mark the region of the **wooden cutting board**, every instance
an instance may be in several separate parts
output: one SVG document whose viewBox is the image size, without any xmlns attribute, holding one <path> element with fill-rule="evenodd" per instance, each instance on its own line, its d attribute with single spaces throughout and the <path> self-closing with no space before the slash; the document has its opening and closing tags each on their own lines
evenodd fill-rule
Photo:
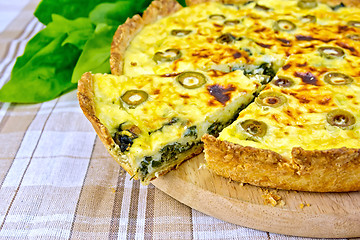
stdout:
<svg viewBox="0 0 360 240">
<path fill-rule="evenodd" d="M 360 192 L 340 193 L 316 193 L 275 190 L 240 184 L 216 175 L 206 168 L 203 154 L 202 154 L 184 163 L 176 170 L 172 171 L 152 182 L 157 188 L 181 202 L 193 208 L 206 214 L 228 222 L 255 229 L 289 235 L 308 237 L 341 238 L 360 237 Z M 271 205 L 271 199 L 276 206 Z"/>
</svg>

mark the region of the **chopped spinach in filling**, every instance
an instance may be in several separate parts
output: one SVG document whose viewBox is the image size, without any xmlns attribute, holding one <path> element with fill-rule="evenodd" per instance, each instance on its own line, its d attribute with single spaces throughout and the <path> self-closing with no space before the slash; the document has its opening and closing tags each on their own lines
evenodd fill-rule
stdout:
<svg viewBox="0 0 360 240">
<path fill-rule="evenodd" d="M 196 126 L 192 126 L 188 128 L 185 131 L 183 136 L 186 137 L 194 137 L 196 140 L 198 136 L 197 129 L 197 127 Z"/>
<path fill-rule="evenodd" d="M 162 131 L 165 126 L 170 126 L 180 121 L 180 119 L 176 117 L 173 117 L 170 121 L 163 124 L 160 128 L 149 132 L 148 134 L 150 135 L 158 131 Z"/>
<path fill-rule="evenodd" d="M 178 158 L 179 154 L 187 151 L 200 144 L 202 144 L 200 140 L 196 142 L 188 143 L 184 144 L 178 143 L 177 142 L 169 144 L 165 146 L 160 150 L 161 156 L 159 160 L 154 160 L 153 157 L 149 156 L 144 157 L 144 158 L 141 163 L 139 168 L 138 171 L 140 171 L 140 175 L 142 178 L 146 178 L 144 177 L 149 174 L 149 167 L 156 168 L 158 168 L 172 161 L 176 161 Z"/>
<path fill-rule="evenodd" d="M 263 82 L 260 83 L 265 84 L 266 84 L 272 80 L 276 74 L 276 70 L 273 69 L 273 65 L 271 63 L 267 63 L 265 62 L 256 67 L 257 66 L 241 65 L 237 65 L 232 67 L 230 71 L 242 70 L 243 71 L 245 76 L 258 75 L 264 75 L 269 76 L 269 79 L 267 81 Z"/>
</svg>

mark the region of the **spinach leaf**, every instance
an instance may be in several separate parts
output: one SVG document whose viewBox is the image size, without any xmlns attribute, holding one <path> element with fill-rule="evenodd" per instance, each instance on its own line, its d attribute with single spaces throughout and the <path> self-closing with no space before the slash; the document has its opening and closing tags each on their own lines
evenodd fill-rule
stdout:
<svg viewBox="0 0 360 240">
<path fill-rule="evenodd" d="M 128 1 L 121 1 L 114 3 L 103 3 L 97 6 L 90 12 L 89 17 L 93 23 L 97 24 L 102 23 L 104 23 L 110 25 L 117 26 L 123 23 L 128 17 L 133 15 L 137 13 L 136 5 L 134 1 L 130 0 Z"/>
<path fill-rule="evenodd" d="M 106 73 L 110 72 L 109 62 L 111 41 L 116 28 L 128 18 L 137 13 L 142 13 L 153 0 L 94 0 L 90 1 L 78 0 L 42 0 L 34 14 L 39 20 L 48 26 L 29 41 L 22 56 L 18 57 L 11 74 L 10 80 L 0 90 L 0 101 L 5 102 L 32 103 L 43 102 L 57 97 L 66 92 L 76 88 L 76 83 L 83 73 L 89 71 L 96 73 Z M 185 7 L 185 0 L 178 1 Z"/>
<path fill-rule="evenodd" d="M 34 103 L 47 101 L 56 97 L 69 90 L 76 88 L 76 84 L 70 82 L 73 69 L 84 45 L 85 41 L 79 37 L 87 38 L 93 27 L 89 19 L 83 18 L 79 18 L 75 20 L 68 20 L 58 15 L 54 15 L 53 20 L 46 28 L 42 30 L 29 41 L 22 56 L 17 59 L 11 74 L 10 81 L 5 84 L 0 90 L 0 101 L 5 102 Z M 79 39 L 73 39 L 70 37 L 75 32 Z M 84 34 L 77 34 L 82 31 Z"/>
<path fill-rule="evenodd" d="M 177 0 L 184 8 L 186 5 L 186 4 L 185 0 Z"/>
<path fill-rule="evenodd" d="M 89 13 L 98 5 L 105 2 L 115 2 L 120 0 L 92 0 L 88 1 L 84 0 L 42 0 L 38 6 L 34 14 L 38 19 L 42 23 L 46 25 L 51 22 L 51 18 L 52 14 L 56 14 L 64 17 L 71 20 L 81 17 L 88 17 Z"/>
<path fill-rule="evenodd" d="M 90 71 L 93 73 L 110 73 L 110 66 L 109 62 L 111 42 L 115 31 L 116 31 L 116 27 L 103 24 L 98 24 L 92 37 L 86 43 L 82 53 L 79 58 L 74 69 L 72 76 L 71 82 L 76 83 L 80 78 L 83 73 Z"/>
<path fill-rule="evenodd" d="M 109 63 L 110 53 L 110 49 L 113 36 L 118 26 L 119 25 L 125 22 L 128 17 L 144 10 L 151 1 L 147 0 L 142 0 L 135 2 L 131 0 L 126 1 L 121 1 L 114 3 L 103 3 L 98 5 L 90 12 L 89 17 L 93 23 L 97 25 L 94 35 L 89 39 L 75 67 L 72 77 L 71 82 L 76 83 L 84 72 L 90 71 L 93 73 L 110 73 L 110 67 Z"/>
</svg>

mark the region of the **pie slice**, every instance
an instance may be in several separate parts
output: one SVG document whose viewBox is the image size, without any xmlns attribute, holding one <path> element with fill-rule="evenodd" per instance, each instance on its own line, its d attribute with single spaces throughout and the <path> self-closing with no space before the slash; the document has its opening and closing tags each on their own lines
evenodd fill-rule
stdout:
<svg viewBox="0 0 360 240">
<path fill-rule="evenodd" d="M 95 74 L 85 73 L 79 83 L 79 96 L 80 104 L 86 116 L 93 125 L 99 136 L 111 154 L 131 175 L 135 179 L 140 179 L 144 184 L 175 167 L 185 160 L 201 152 L 203 148 L 201 138 L 205 133 L 215 135 L 237 118 L 238 113 L 248 105 L 263 87 L 261 77 L 247 78 L 241 70 L 227 73 L 212 70 L 207 72 L 195 71 L 182 72 L 174 76 L 144 75 L 135 77 Z"/>
</svg>

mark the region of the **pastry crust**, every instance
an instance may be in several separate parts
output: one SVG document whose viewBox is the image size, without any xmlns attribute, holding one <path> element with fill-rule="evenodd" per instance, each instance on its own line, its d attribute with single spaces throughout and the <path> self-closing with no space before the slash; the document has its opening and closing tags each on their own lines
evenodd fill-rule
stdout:
<svg viewBox="0 0 360 240">
<path fill-rule="evenodd" d="M 291 159 L 285 157 L 271 150 L 261 149 L 235 144 L 225 141 L 221 141 L 210 135 L 206 135 L 202 138 L 205 148 L 205 157 L 207 162 L 207 166 L 212 169 L 215 173 L 233 180 L 258 186 L 291 190 L 322 192 L 335 192 L 360 191 L 360 180 L 358 177 L 360 174 L 360 150 L 347 148 L 309 151 L 298 147 L 293 148 L 291 154 Z"/>
<path fill-rule="evenodd" d="M 183 7 L 175 0 L 157 0 L 152 2 L 149 6 L 144 12 L 142 16 L 136 15 L 131 18 L 127 19 L 125 23 L 119 26 L 113 37 L 113 41 L 111 45 L 110 65 L 111 69 L 111 73 L 115 75 L 121 75 L 123 72 L 123 65 L 124 55 L 126 50 L 128 46 L 131 41 L 136 35 L 145 25 L 150 24 L 177 11 Z"/>
<path fill-rule="evenodd" d="M 134 172 L 127 160 L 126 156 L 121 153 L 118 148 L 110 134 L 108 130 L 100 121 L 96 116 L 95 108 L 94 93 L 93 82 L 93 78 L 91 73 L 87 72 L 88 73 L 84 73 L 78 83 L 78 91 L 77 95 L 79 102 L 81 108 L 84 114 L 91 123 L 100 139 L 103 143 L 113 158 L 132 176 L 134 175 Z"/>
</svg>

